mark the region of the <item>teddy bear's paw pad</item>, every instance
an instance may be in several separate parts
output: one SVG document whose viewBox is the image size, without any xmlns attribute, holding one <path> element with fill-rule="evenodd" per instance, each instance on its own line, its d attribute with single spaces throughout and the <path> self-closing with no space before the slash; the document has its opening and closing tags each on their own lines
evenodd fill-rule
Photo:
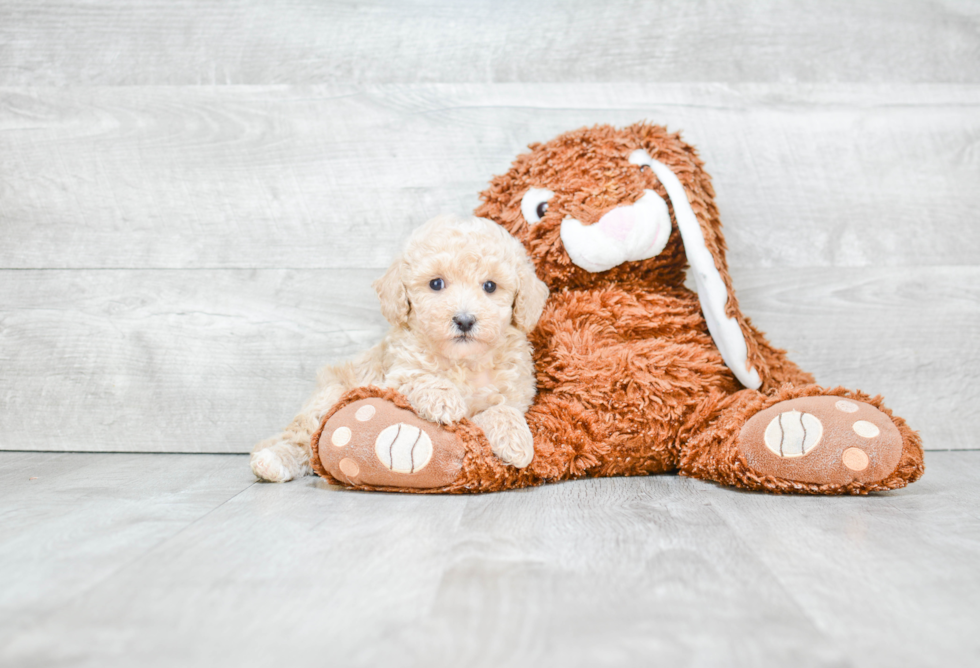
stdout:
<svg viewBox="0 0 980 668">
<path fill-rule="evenodd" d="M 743 427 L 739 436 L 738 446 L 748 465 L 759 475 L 766 475 L 797 482 L 824 484 L 872 483 L 890 475 L 898 465 L 902 451 L 902 436 L 889 417 L 871 405 L 860 401 L 833 396 L 812 396 L 783 401 L 753 416 Z"/>
<path fill-rule="evenodd" d="M 324 468 L 337 480 L 356 485 L 426 489 L 447 486 L 457 478 L 465 450 L 453 434 L 432 423 L 426 422 L 409 410 L 399 408 L 381 398 L 367 398 L 349 404 L 336 413 L 324 424 L 319 437 L 318 455 Z"/>
</svg>

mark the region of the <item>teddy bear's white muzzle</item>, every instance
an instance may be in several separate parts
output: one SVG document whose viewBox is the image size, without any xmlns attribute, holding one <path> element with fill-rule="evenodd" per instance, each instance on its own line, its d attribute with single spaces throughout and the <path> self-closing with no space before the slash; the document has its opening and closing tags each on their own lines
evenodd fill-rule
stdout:
<svg viewBox="0 0 980 668">
<path fill-rule="evenodd" d="M 590 272 L 606 271 L 625 262 L 645 260 L 656 256 L 665 248 L 671 229 L 671 220 L 666 202 L 654 190 L 645 190 L 644 195 L 633 205 L 618 207 L 608 212 L 592 225 L 586 225 L 573 217 L 566 217 L 561 224 L 560 235 L 565 249 L 573 263 Z"/>
</svg>

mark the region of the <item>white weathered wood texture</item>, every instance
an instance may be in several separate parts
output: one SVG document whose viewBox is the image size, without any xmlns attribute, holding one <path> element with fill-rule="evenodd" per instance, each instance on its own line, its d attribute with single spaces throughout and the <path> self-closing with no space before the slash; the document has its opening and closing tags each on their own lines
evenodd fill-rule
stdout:
<svg viewBox="0 0 980 668">
<path fill-rule="evenodd" d="M 585 125 L 651 120 L 679 130 L 701 150 L 716 185 L 734 266 L 885 266 L 975 264 L 980 260 L 980 227 L 972 224 L 980 207 L 980 151 L 980 86 L 581 84 L 505 84 L 497 85 L 414 85 L 285 87 L 147 87 L 0 89 L 0 150 L 4 167 L 0 206 L 6 243 L 0 249 L 0 268 L 384 267 L 411 227 L 442 211 L 472 211 L 492 175 L 503 172 L 528 143 Z"/>
<path fill-rule="evenodd" d="M 0 453 L 0 664 L 7 666 L 370 666 L 654 666 L 856 666 L 869 667 L 971 666 L 979 652 L 980 528 L 977 452 L 929 452 L 926 477 L 912 488 L 865 498 L 787 497 L 744 493 L 674 476 L 583 481 L 477 498 L 348 493 L 310 477 L 287 485 L 255 484 L 242 456 Z"/>
<path fill-rule="evenodd" d="M 41 450 L 239 452 L 287 422 L 314 385 L 315 372 L 321 361 L 351 356 L 379 339 L 387 327 L 370 286 L 375 270 L 24 270 L 7 272 L 0 301 L 0 365 L 0 415 L 4 416 L 0 448 Z M 759 326 L 825 385 L 843 385 L 885 395 L 890 406 L 922 432 L 928 448 L 977 448 L 975 434 L 980 422 L 980 396 L 976 381 L 980 355 L 975 336 L 980 327 L 980 267 L 913 267 L 895 268 L 738 269 L 735 274 L 743 307 Z"/>
<path fill-rule="evenodd" d="M 479 191 L 528 144 L 583 125 L 651 120 L 679 129 L 699 147 L 715 180 L 740 298 L 747 313 L 821 382 L 879 392 L 922 433 L 928 448 L 977 448 L 980 305 L 977 290 L 980 267 L 980 4 L 965 2 L 502 2 L 73 2 L 0 0 L 0 449 L 241 452 L 285 423 L 313 385 L 316 367 L 370 345 L 385 329 L 369 286 L 413 226 L 438 212 L 472 210 Z"/>
<path fill-rule="evenodd" d="M 137 2 L 102 0 L 6 0 L 0 7 L 0 85 L 266 84 L 342 82 L 401 83 L 440 82 L 724 81 L 980 83 L 980 6 L 969 0 L 806 0 L 791 2 L 731 2 L 724 0 L 608 0 L 361 0 L 354 2 L 307 0 L 207 0 L 144 0 Z"/>
</svg>

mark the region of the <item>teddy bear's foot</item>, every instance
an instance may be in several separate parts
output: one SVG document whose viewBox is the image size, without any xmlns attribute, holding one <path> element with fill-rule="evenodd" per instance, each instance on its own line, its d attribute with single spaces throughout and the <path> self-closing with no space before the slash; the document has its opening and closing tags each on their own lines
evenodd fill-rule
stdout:
<svg viewBox="0 0 980 668">
<path fill-rule="evenodd" d="M 902 436 L 890 417 L 870 404 L 854 399 L 837 396 L 806 396 L 779 402 L 756 414 L 744 424 L 738 438 L 738 447 L 747 465 L 759 476 L 770 476 L 781 480 L 822 485 L 861 485 L 874 483 L 890 476 L 897 468 L 903 452 Z"/>
<path fill-rule="evenodd" d="M 454 434 L 417 416 L 411 409 L 400 407 L 382 397 L 367 397 L 348 403 L 327 417 L 314 438 L 312 466 L 319 472 L 325 472 L 339 483 L 354 487 L 388 488 L 423 490 L 447 487 L 458 478 L 465 452 Z"/>
</svg>

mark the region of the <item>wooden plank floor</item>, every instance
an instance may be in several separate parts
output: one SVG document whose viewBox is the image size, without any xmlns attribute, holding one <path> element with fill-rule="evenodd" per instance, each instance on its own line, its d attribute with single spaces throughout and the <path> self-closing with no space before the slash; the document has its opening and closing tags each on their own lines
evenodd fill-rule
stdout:
<svg viewBox="0 0 980 668">
<path fill-rule="evenodd" d="M 782 497 L 743 493 L 673 476 L 585 481 L 484 496 L 427 497 L 347 492 L 312 477 L 281 485 L 255 483 L 243 455 L 72 454 L 0 452 L 0 664 L 7 666 L 259 665 L 522 666 L 554 665 L 789 666 L 964 666 L 980 654 L 980 568 L 980 452 L 931 452 L 923 481 L 904 490 L 862 498 Z"/>
</svg>

